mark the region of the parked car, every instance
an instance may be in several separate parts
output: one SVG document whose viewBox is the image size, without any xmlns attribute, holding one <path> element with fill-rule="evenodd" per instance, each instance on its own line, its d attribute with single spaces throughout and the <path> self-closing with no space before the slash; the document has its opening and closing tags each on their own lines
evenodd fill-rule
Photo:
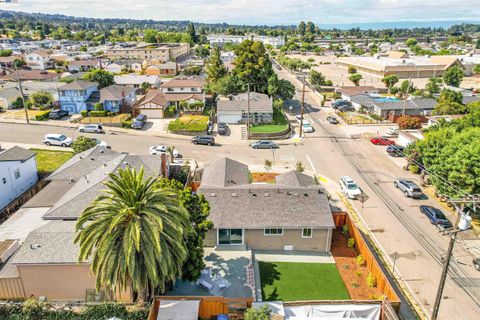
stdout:
<svg viewBox="0 0 480 320">
<path fill-rule="evenodd" d="M 227 124 L 223 122 L 219 122 L 217 126 L 217 133 L 220 135 L 226 135 L 228 132 L 228 128 Z"/>
<path fill-rule="evenodd" d="M 355 108 L 353 106 L 349 105 L 342 105 L 337 108 L 337 110 L 341 112 L 351 112 L 355 111 Z"/>
<path fill-rule="evenodd" d="M 60 119 L 64 117 L 69 115 L 70 114 L 66 111 L 61 109 L 54 109 L 56 110 L 51 110 L 49 114 L 49 119 Z"/>
<path fill-rule="evenodd" d="M 472 264 L 473 262 L 474 268 L 478 271 L 480 271 L 480 258 L 477 258 L 473 259 Z"/>
<path fill-rule="evenodd" d="M 94 138 L 95 142 L 96 140 L 97 146 L 105 147 L 103 148 L 111 149 L 111 145 L 110 147 L 106 142 L 99 139 Z"/>
<path fill-rule="evenodd" d="M 156 155 L 167 154 L 168 152 L 168 148 L 167 146 L 157 145 L 158 146 L 153 146 L 149 148 L 149 154 L 152 155 Z M 175 148 L 172 153 L 174 158 L 178 158 L 180 155 L 179 153 Z"/>
<path fill-rule="evenodd" d="M 56 146 L 68 147 L 72 144 L 73 140 L 70 138 L 62 134 L 48 134 L 44 136 L 43 143 L 49 146 L 51 145 Z"/>
<path fill-rule="evenodd" d="M 343 176 L 340 180 L 340 184 L 342 191 L 346 194 L 348 198 L 353 199 L 357 199 L 361 194 L 362 193 L 360 189 L 356 183 L 351 178 L 347 176 Z"/>
<path fill-rule="evenodd" d="M 210 136 L 196 136 L 192 138 L 192 140 L 193 144 L 197 145 L 198 144 L 207 145 L 211 146 L 215 144 L 215 140 L 214 137 Z"/>
<path fill-rule="evenodd" d="M 375 145 L 387 145 L 387 146 L 391 145 L 395 145 L 395 142 L 392 140 L 388 139 L 388 137 L 382 136 L 378 136 L 370 139 L 371 143 Z"/>
<path fill-rule="evenodd" d="M 335 109 L 339 108 L 341 106 L 349 106 L 351 105 L 349 101 L 341 99 L 338 99 L 333 102 L 332 103 L 332 107 Z"/>
<path fill-rule="evenodd" d="M 328 116 L 327 119 L 327 121 L 331 124 L 338 124 L 339 122 L 336 117 L 332 116 Z"/>
<path fill-rule="evenodd" d="M 314 129 L 309 122 L 304 122 L 303 125 L 303 132 L 306 133 L 310 133 L 314 132 Z"/>
<path fill-rule="evenodd" d="M 402 191 L 408 197 L 414 198 L 418 198 L 422 196 L 423 194 L 420 188 L 417 184 L 412 181 L 403 179 L 399 179 L 395 181 L 394 182 L 394 186 Z"/>
<path fill-rule="evenodd" d="M 435 225 L 439 228 L 443 230 L 444 229 L 452 228 L 452 224 L 451 223 L 446 217 L 441 210 L 438 209 L 434 207 L 426 205 L 421 205 L 420 207 L 420 211 L 427 216 L 431 223 Z"/>
<path fill-rule="evenodd" d="M 298 114 L 300 115 L 295 115 L 295 117 L 298 123 L 300 123 L 302 118 L 302 115 Z M 305 115 L 304 114 L 303 119 L 304 122 L 308 120 L 305 119 Z"/>
<path fill-rule="evenodd" d="M 274 149 L 278 148 L 278 145 L 275 143 L 269 140 L 260 140 L 250 144 L 250 146 L 254 149 Z"/>
<path fill-rule="evenodd" d="M 134 120 L 131 126 L 134 129 L 138 129 L 136 130 L 142 129 L 145 124 L 147 120 L 147 116 L 144 114 L 139 114 Z"/>
<path fill-rule="evenodd" d="M 389 145 L 386 150 L 388 154 L 389 155 L 393 157 L 403 157 L 405 156 L 404 151 L 405 153 L 405 147 L 396 145 Z"/>
<path fill-rule="evenodd" d="M 105 133 L 104 129 L 103 129 L 102 125 L 98 124 L 88 124 L 86 125 L 80 126 L 78 130 L 83 133 L 94 133 L 96 134 Z"/>
<path fill-rule="evenodd" d="M 393 127 L 389 127 L 386 131 L 386 135 L 391 136 L 398 136 L 398 128 Z"/>
</svg>

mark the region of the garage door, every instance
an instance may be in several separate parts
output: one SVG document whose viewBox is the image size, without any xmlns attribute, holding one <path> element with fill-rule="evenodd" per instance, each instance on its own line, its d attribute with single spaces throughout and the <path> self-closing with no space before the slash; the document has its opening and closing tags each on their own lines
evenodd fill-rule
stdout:
<svg viewBox="0 0 480 320">
<path fill-rule="evenodd" d="M 145 114 L 149 119 L 162 119 L 163 117 L 163 109 L 141 109 L 140 112 L 141 114 Z"/>
<path fill-rule="evenodd" d="M 241 115 L 223 114 L 219 114 L 217 120 L 219 122 L 223 122 L 229 124 L 238 124 L 241 120 Z"/>
</svg>

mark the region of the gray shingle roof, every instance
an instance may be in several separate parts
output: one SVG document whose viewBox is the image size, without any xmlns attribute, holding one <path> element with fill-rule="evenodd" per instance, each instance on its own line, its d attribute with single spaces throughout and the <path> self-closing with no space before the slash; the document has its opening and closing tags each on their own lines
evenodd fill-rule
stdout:
<svg viewBox="0 0 480 320">
<path fill-rule="evenodd" d="M 18 146 L 15 146 L 11 148 L 4 151 L 0 151 L 0 161 L 25 161 L 35 156 L 35 152 L 32 151 Z"/>
<path fill-rule="evenodd" d="M 219 99 L 217 102 L 217 112 L 223 113 L 234 112 L 246 112 L 248 108 L 247 105 L 248 93 L 242 93 L 240 94 L 231 96 L 231 100 L 223 99 Z M 265 94 L 250 92 L 250 112 L 271 113 L 273 112 L 273 103 L 271 99 Z"/>
<path fill-rule="evenodd" d="M 136 90 L 133 87 L 129 86 L 115 85 L 111 85 L 109 86 L 101 89 L 100 92 L 100 102 L 102 103 L 105 101 L 115 101 L 120 100 L 126 96 L 130 95 L 130 94 Z"/>
<path fill-rule="evenodd" d="M 79 246 L 73 243 L 75 236 L 74 228 L 75 226 L 75 221 L 51 221 L 45 225 L 31 232 L 25 240 L 25 241 L 12 259 L 12 264 L 70 264 L 78 262 Z"/>
<path fill-rule="evenodd" d="M 9 99 L 17 97 L 21 97 L 21 94 L 19 88 L 15 87 L 9 87 L 11 88 L 6 88 L 2 90 L 0 90 L 0 98 Z"/>
<path fill-rule="evenodd" d="M 220 159 L 212 162 L 207 165 L 204 170 L 202 178 L 202 186 L 225 187 L 247 184 L 249 183 L 249 173 L 248 166 L 244 164 L 226 157 Z"/>
<path fill-rule="evenodd" d="M 85 90 L 89 88 L 94 86 L 98 86 L 99 85 L 95 82 L 91 82 L 82 80 L 76 80 L 59 88 L 59 90 Z"/>
<path fill-rule="evenodd" d="M 296 186 L 300 187 L 313 186 L 315 185 L 315 180 L 311 177 L 305 174 L 299 172 L 295 170 L 290 170 L 292 171 L 287 172 L 276 177 L 276 182 L 279 184 L 291 186 Z"/>
</svg>

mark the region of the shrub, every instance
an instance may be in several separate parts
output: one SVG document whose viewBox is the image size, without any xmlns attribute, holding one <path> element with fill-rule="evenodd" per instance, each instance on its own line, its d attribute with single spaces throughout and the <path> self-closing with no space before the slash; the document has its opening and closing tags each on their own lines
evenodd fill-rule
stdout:
<svg viewBox="0 0 480 320">
<path fill-rule="evenodd" d="M 349 248 L 353 248 L 355 244 L 355 239 L 353 238 L 349 238 L 348 241 L 347 245 Z"/>
<path fill-rule="evenodd" d="M 98 103 L 93 104 L 95 105 L 93 106 L 95 111 L 104 111 L 104 107 L 102 103 L 96 102 Z"/>
<path fill-rule="evenodd" d="M 302 162 L 301 161 L 297 161 L 296 166 L 295 164 L 295 169 L 296 171 L 301 173 L 302 172 L 306 169 L 305 168 Z"/>
<path fill-rule="evenodd" d="M 375 120 L 380 121 L 384 120 L 383 117 L 378 115 L 374 113 L 369 113 L 369 117 Z"/>
<path fill-rule="evenodd" d="M 164 117 L 173 117 L 175 112 L 175 108 L 174 106 L 171 106 L 167 107 L 164 111 Z"/>
<path fill-rule="evenodd" d="M 87 150 L 96 146 L 97 145 L 97 141 L 95 139 L 83 136 L 79 136 L 78 138 L 74 140 L 71 146 L 75 153 L 79 153 Z"/>
<path fill-rule="evenodd" d="M 80 113 L 82 117 L 88 117 L 88 111 L 86 110 L 81 110 L 81 112 Z"/>
<path fill-rule="evenodd" d="M 357 277 L 360 277 L 364 274 L 360 271 L 356 271 L 355 274 Z"/>
<path fill-rule="evenodd" d="M 348 73 L 351 74 L 357 73 L 357 69 L 353 66 L 349 66 L 348 69 Z"/>
<path fill-rule="evenodd" d="M 46 111 L 41 111 L 36 114 L 35 116 L 35 120 L 39 121 L 46 120 L 47 120 L 50 113 L 50 110 L 44 110 Z"/>
<path fill-rule="evenodd" d="M 348 265 L 350 264 L 344 264 L 342 265 L 343 269 L 347 269 L 348 270 L 350 266 Z"/>
<path fill-rule="evenodd" d="M 124 120 L 120 123 L 122 124 L 122 128 L 131 128 L 132 122 L 133 124 L 133 119 L 126 119 L 128 120 Z"/>
<path fill-rule="evenodd" d="M 367 283 L 368 287 L 372 288 L 376 287 L 377 284 L 375 276 L 370 272 L 367 277 Z"/>
<path fill-rule="evenodd" d="M 348 233 L 349 229 L 347 224 L 345 224 L 344 226 L 343 224 L 342 231 L 342 232 L 344 235 L 348 235 Z"/>
<path fill-rule="evenodd" d="M 96 111 L 90 111 L 90 116 L 93 117 L 102 117 L 106 116 L 107 112 L 105 111 L 98 111 L 94 110 Z"/>
<path fill-rule="evenodd" d="M 421 123 L 419 118 L 410 116 L 408 115 L 402 115 L 397 119 L 397 123 L 398 125 L 401 130 L 408 129 L 420 129 L 421 127 Z"/>
<path fill-rule="evenodd" d="M 420 169 L 418 165 L 412 164 L 410 164 L 409 167 L 409 171 L 414 174 L 418 174 L 420 173 Z"/>
<path fill-rule="evenodd" d="M 356 262 L 358 266 L 364 266 L 365 264 L 365 260 L 362 254 L 358 255 L 356 258 Z"/>
<path fill-rule="evenodd" d="M 352 287 L 354 288 L 358 288 L 359 287 L 359 283 L 357 281 L 353 281 L 351 284 Z"/>
<path fill-rule="evenodd" d="M 265 168 L 267 171 L 271 170 L 273 164 L 272 161 L 271 161 L 267 159 L 266 159 L 264 163 Z"/>
</svg>

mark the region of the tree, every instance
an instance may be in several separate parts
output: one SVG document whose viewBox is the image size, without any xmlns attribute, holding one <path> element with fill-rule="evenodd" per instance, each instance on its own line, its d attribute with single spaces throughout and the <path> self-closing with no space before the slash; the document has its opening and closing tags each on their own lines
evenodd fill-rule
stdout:
<svg viewBox="0 0 480 320">
<path fill-rule="evenodd" d="M 415 88 L 413 84 L 410 80 L 403 80 L 400 86 L 400 92 L 408 94 L 414 92 L 415 90 Z"/>
<path fill-rule="evenodd" d="M 151 88 L 151 84 L 148 82 L 144 82 L 141 84 L 141 88 L 143 92 L 147 92 L 149 88 L 150 89 Z"/>
<path fill-rule="evenodd" d="M 312 69 L 309 74 L 311 84 L 315 86 L 320 86 L 325 85 L 326 81 L 326 79 L 324 75 L 322 73 Z"/>
<path fill-rule="evenodd" d="M 227 75 L 220 79 L 214 83 L 209 83 L 208 86 L 208 91 L 213 92 L 224 95 L 235 94 L 244 91 L 244 87 L 241 81 L 234 75 Z"/>
<path fill-rule="evenodd" d="M 0 51 L 0 57 L 7 57 L 12 55 L 13 51 L 10 49 L 3 49 L 1 50 Z"/>
<path fill-rule="evenodd" d="M 351 74 L 357 73 L 357 69 L 353 66 L 349 66 L 348 69 L 348 73 Z"/>
<path fill-rule="evenodd" d="M 218 48 L 214 48 L 211 53 L 210 57 L 207 62 L 206 66 L 207 80 L 208 83 L 215 83 L 220 79 L 226 76 L 228 71 L 220 57 L 220 49 Z"/>
<path fill-rule="evenodd" d="M 201 58 L 205 58 L 209 56 L 210 54 L 210 50 L 204 46 L 202 45 L 198 45 L 194 50 L 196 56 L 200 57 Z"/>
<path fill-rule="evenodd" d="M 397 123 L 399 127 L 401 130 L 408 129 L 418 129 L 422 128 L 420 120 L 418 117 L 414 117 L 407 115 L 402 115 L 397 119 Z"/>
<path fill-rule="evenodd" d="M 213 223 L 208 220 L 210 209 L 209 203 L 202 194 L 193 194 L 191 188 L 184 189 L 183 185 L 179 182 L 173 179 L 161 179 L 157 186 L 163 189 L 171 189 L 177 193 L 180 204 L 188 211 L 190 220 L 190 227 L 186 229 L 185 237 L 187 250 L 188 254 L 182 268 L 182 279 L 191 282 L 196 281 L 200 277 L 201 271 L 205 269 L 204 256 L 204 240 L 208 231 L 213 228 Z"/>
<path fill-rule="evenodd" d="M 95 69 L 88 71 L 84 76 L 83 74 L 82 79 L 88 81 L 96 82 L 99 84 L 99 88 L 103 88 L 111 85 L 114 84 L 114 78 L 113 74 L 105 70 L 99 69 Z"/>
<path fill-rule="evenodd" d="M 455 102 L 461 104 L 463 101 L 463 96 L 461 92 L 457 92 L 453 90 L 449 89 L 443 89 L 440 94 L 439 101 L 440 103 L 447 102 Z"/>
<path fill-rule="evenodd" d="M 303 36 L 305 35 L 306 31 L 306 25 L 304 21 L 301 21 L 298 26 L 297 29 L 297 33 Z"/>
<path fill-rule="evenodd" d="M 388 89 L 388 93 L 391 93 L 391 90 L 394 85 L 399 81 L 399 77 L 396 75 L 389 75 L 382 78 L 382 81 Z"/>
<path fill-rule="evenodd" d="M 30 95 L 29 100 L 29 101 L 33 106 L 43 110 L 51 107 L 53 102 L 53 95 L 48 92 L 43 91 L 39 91 Z"/>
<path fill-rule="evenodd" d="M 187 29 L 187 33 L 190 37 L 193 43 L 197 43 L 198 42 L 198 38 L 196 33 L 195 28 L 192 22 L 191 21 L 188 25 Z"/>
<path fill-rule="evenodd" d="M 71 146 L 74 152 L 76 153 L 80 153 L 92 148 L 96 146 L 97 144 L 97 140 L 95 139 L 83 136 L 79 136 L 73 141 Z"/>
<path fill-rule="evenodd" d="M 362 75 L 358 73 L 354 73 L 349 76 L 349 80 L 353 82 L 355 86 L 359 86 L 361 79 L 363 79 L 363 76 Z"/>
<path fill-rule="evenodd" d="M 462 68 L 456 65 L 450 67 L 444 72 L 443 76 L 443 80 L 445 84 L 456 87 L 459 87 L 461 82 L 462 82 L 464 74 Z"/>
<path fill-rule="evenodd" d="M 272 311 L 270 309 L 268 305 L 265 305 L 258 309 L 250 308 L 246 311 L 246 312 L 244 316 L 244 320 L 270 320 L 272 315 Z"/>
<path fill-rule="evenodd" d="M 313 34 L 315 33 L 315 24 L 313 22 L 309 21 L 308 21 L 306 25 L 306 33 Z"/>
<path fill-rule="evenodd" d="M 276 99 L 289 100 L 293 98 L 295 94 L 295 88 L 290 81 L 283 79 L 278 79 L 278 75 L 274 74 L 268 79 L 268 94 Z"/>
<path fill-rule="evenodd" d="M 182 72 L 182 74 L 189 76 L 196 75 L 200 75 L 202 71 L 202 68 L 199 66 L 192 66 L 185 68 Z"/>
<path fill-rule="evenodd" d="M 258 92 L 266 93 L 268 89 L 268 80 L 273 73 L 271 61 L 265 48 L 262 42 L 249 40 L 244 40 L 235 50 L 236 58 L 234 62 L 235 67 L 233 70 L 233 74 L 237 76 L 240 81 L 245 85 L 248 83 L 255 87 Z"/>
<path fill-rule="evenodd" d="M 440 83 L 443 81 L 439 78 L 430 78 L 428 81 L 428 82 L 425 87 L 425 91 L 426 90 L 430 93 L 439 93 L 440 91 Z"/>
<path fill-rule="evenodd" d="M 132 288 L 134 292 L 151 295 L 154 291 L 165 291 L 165 282 L 174 282 L 181 273 L 183 264 L 187 256 L 184 234 L 189 225 L 188 211 L 180 204 L 177 194 L 173 191 L 156 187 L 156 180 L 151 177 L 144 177 L 143 167 L 138 171 L 132 168 L 122 169 L 109 175 L 110 179 L 104 183 L 106 188 L 105 193 L 99 196 L 83 211 L 76 224 L 77 235 L 74 242 L 80 245 L 79 261 L 84 261 L 92 257 L 91 272 L 96 275 L 96 289 L 105 288 L 114 291 Z"/>
<path fill-rule="evenodd" d="M 95 103 L 93 107 L 95 111 L 104 111 L 104 107 L 102 103 L 98 102 L 96 103 Z"/>
<path fill-rule="evenodd" d="M 406 40 L 405 43 L 408 47 L 412 47 L 416 45 L 417 45 L 417 40 L 414 38 L 410 38 Z"/>
<path fill-rule="evenodd" d="M 467 111 L 466 106 L 461 104 L 457 102 L 445 100 L 446 101 L 440 102 L 434 107 L 433 113 L 435 115 L 446 115 L 459 114 L 463 114 Z"/>
<path fill-rule="evenodd" d="M 474 74 L 476 75 L 480 74 L 480 64 L 477 64 L 473 69 Z"/>
<path fill-rule="evenodd" d="M 149 29 L 144 31 L 143 41 L 147 43 L 156 43 L 157 41 L 157 37 L 156 39 L 157 33 L 157 32 L 158 31 Z"/>
</svg>

